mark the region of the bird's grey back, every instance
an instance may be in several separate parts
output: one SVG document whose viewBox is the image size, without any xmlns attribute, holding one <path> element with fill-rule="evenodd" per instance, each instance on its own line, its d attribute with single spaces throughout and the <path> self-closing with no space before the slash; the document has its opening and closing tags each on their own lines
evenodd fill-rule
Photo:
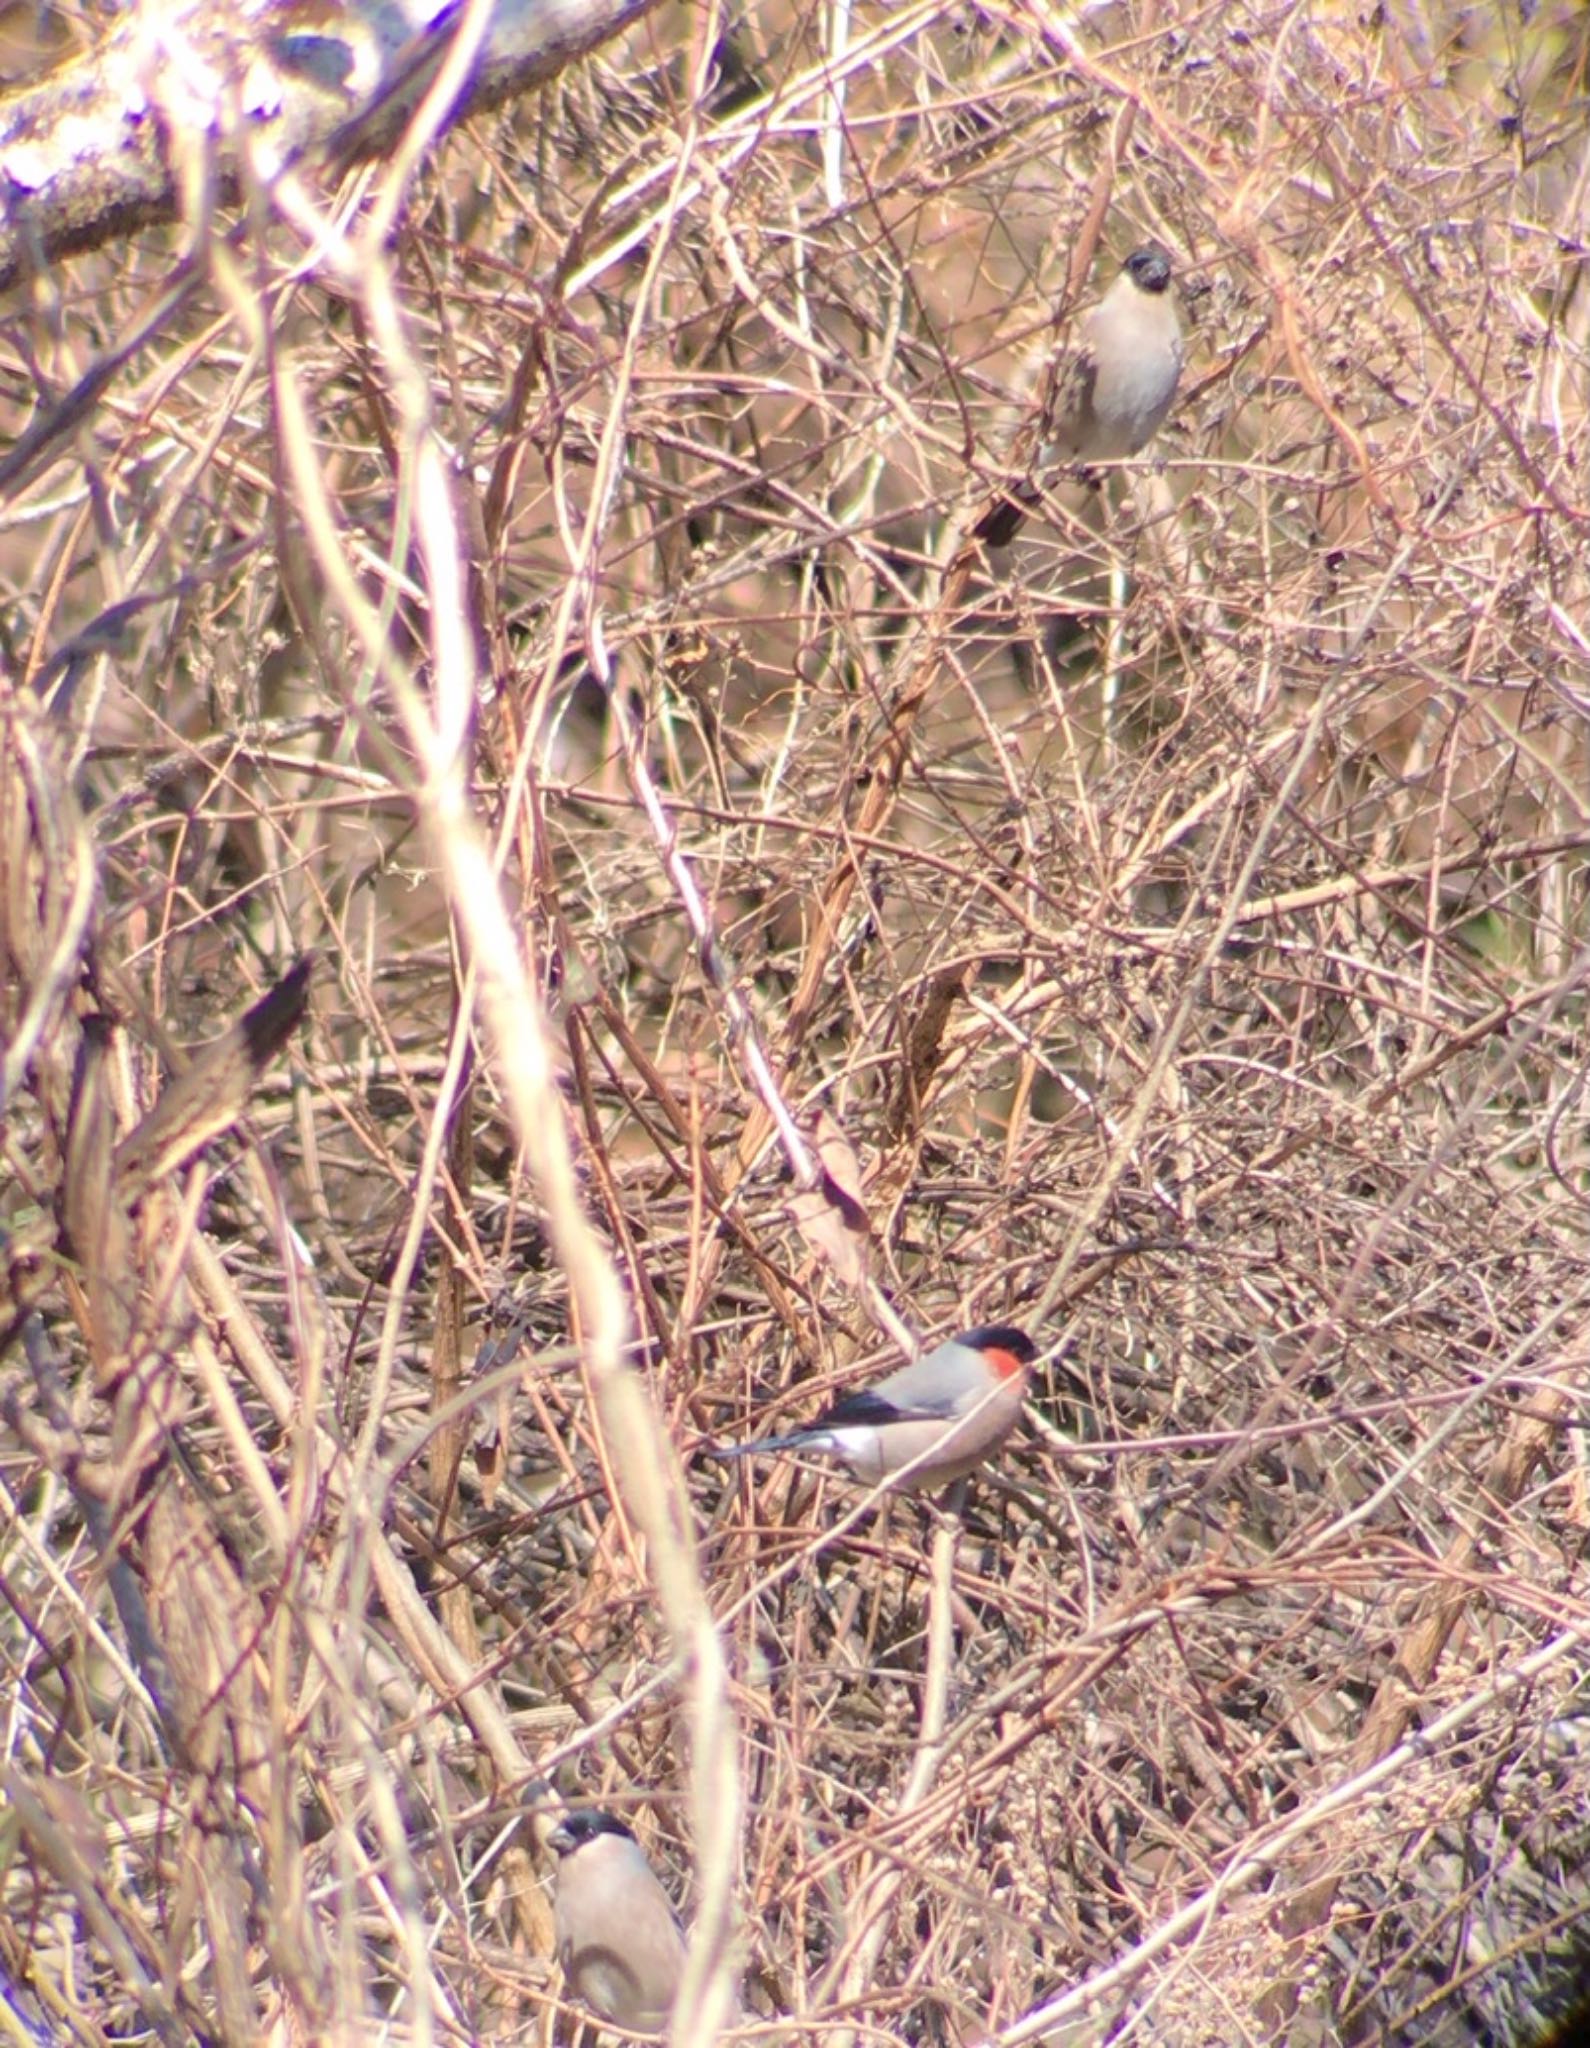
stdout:
<svg viewBox="0 0 1590 2048">
<path fill-rule="evenodd" d="M 983 1374 L 969 1375 L 968 1367 L 981 1365 L 976 1354 L 952 1342 L 880 1380 L 871 1391 L 880 1398 L 930 1413 L 953 1414 L 973 1405 L 988 1383 Z"/>
</svg>

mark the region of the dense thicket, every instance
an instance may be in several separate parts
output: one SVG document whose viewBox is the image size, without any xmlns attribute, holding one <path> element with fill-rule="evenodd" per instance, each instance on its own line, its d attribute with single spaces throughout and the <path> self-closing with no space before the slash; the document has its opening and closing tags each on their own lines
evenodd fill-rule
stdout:
<svg viewBox="0 0 1590 2048">
<path fill-rule="evenodd" d="M 13 490 L 0 533 L 9 668 L 0 805 L 6 1424 L 0 1448 L 6 1788 L 0 1957 L 59 2038 L 537 2039 L 550 2011 L 543 1869 L 514 1820 L 529 1786 L 622 1806 L 665 1868 L 733 1882 L 753 2008 L 884 2040 L 1015 2043 L 1047 2000 L 1053 2041 L 1519 2043 L 1566 1997 L 1590 1840 L 1585 1764 L 1587 663 L 1587 17 L 1578 9 L 1008 5 L 666 7 L 538 95 L 440 141 L 381 233 L 387 165 L 257 192 L 204 271 Z M 974 1495 L 956 1553 L 948 1690 L 936 1729 L 925 1513 L 771 1465 L 729 1471 L 700 1453 L 896 1363 L 895 1323 L 926 1337 L 1019 1321 L 1047 1347 L 1032 1429 Z M 1148 235 L 1173 252 L 1190 346 L 1182 399 L 1149 464 L 1056 489 L 1008 551 L 967 547 L 1055 328 Z M 191 226 L 72 260 L 18 298 L 0 328 L 0 425 L 12 436 L 68 394 L 167 280 Z M 123 1139 L 169 1074 L 312 948 L 307 1015 L 198 1179 L 191 1150 Z"/>
</svg>

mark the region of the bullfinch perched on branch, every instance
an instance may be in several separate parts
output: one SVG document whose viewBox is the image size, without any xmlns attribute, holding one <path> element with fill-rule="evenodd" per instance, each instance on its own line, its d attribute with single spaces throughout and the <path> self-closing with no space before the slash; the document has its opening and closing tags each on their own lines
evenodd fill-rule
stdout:
<svg viewBox="0 0 1590 2048">
<path fill-rule="evenodd" d="M 687 1953 L 685 1936 L 671 1902 L 630 1829 L 609 1812 L 588 1808 L 569 1811 L 547 1838 L 558 1857 L 554 1918 L 556 1952 L 571 1993 L 601 2019 L 629 2031 L 656 2033 L 667 2028 Z"/>
<path fill-rule="evenodd" d="M 837 1458 L 862 1482 L 875 1484 L 903 1474 L 900 1484 L 910 1490 L 926 1489 L 961 1478 L 981 1464 L 1009 1435 L 1020 1415 L 1036 1347 L 1025 1333 L 1008 1325 L 971 1329 L 867 1388 L 843 1396 L 807 1426 L 784 1434 L 715 1449 L 720 1458 L 803 1450 Z"/>
<path fill-rule="evenodd" d="M 1170 258 L 1161 245 L 1149 242 L 1133 250 L 1104 298 L 1081 322 L 1078 344 L 1052 358 L 1045 375 L 1038 416 L 1022 433 L 1029 449 L 1036 448 L 1025 483 L 986 510 L 973 531 L 990 547 L 1006 546 L 1037 499 L 1045 471 L 1134 456 L 1150 442 L 1171 409 L 1183 365 L 1184 343 L 1173 294 Z"/>
</svg>

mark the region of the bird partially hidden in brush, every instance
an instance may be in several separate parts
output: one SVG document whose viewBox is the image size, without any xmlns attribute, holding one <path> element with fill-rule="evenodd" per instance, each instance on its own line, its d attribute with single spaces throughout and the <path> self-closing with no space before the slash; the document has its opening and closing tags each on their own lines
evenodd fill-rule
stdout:
<svg viewBox="0 0 1590 2048">
<path fill-rule="evenodd" d="M 553 1939 L 570 1993 L 602 2020 L 628 2031 L 656 2033 L 667 2027 L 685 1962 L 686 1939 L 677 1914 L 631 1830 L 617 1817 L 600 1809 L 584 1808 L 569 1811 L 546 1838 L 558 1857 Z"/>
<path fill-rule="evenodd" d="M 1022 1330 L 1004 1325 L 972 1328 L 867 1388 L 844 1395 L 803 1428 L 743 1443 L 714 1446 L 714 1455 L 726 1459 L 766 1453 L 807 1452 L 837 1458 L 859 1482 L 875 1484 L 896 1480 L 906 1490 L 924 1490 L 961 1479 L 983 1463 L 1009 1436 L 1021 1414 L 1036 1346 Z"/>
<path fill-rule="evenodd" d="M 1037 506 L 1047 472 L 1135 456 L 1149 443 L 1167 416 L 1175 396 L 1184 360 L 1183 336 L 1173 294 L 1171 260 L 1161 244 L 1149 242 L 1133 250 L 1104 298 L 1081 320 L 1078 343 L 1052 354 L 1044 373 L 1037 415 L 1024 427 L 1011 454 L 1010 467 L 1026 471 L 1023 483 L 988 506 L 972 530 L 990 548 L 1008 546 L 1028 513 Z"/>
</svg>

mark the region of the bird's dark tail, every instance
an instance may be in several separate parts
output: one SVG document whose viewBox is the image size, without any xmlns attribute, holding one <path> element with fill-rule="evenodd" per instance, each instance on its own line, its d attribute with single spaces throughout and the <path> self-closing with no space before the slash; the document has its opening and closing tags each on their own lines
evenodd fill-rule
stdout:
<svg viewBox="0 0 1590 2048">
<path fill-rule="evenodd" d="M 749 1455 L 777 1452 L 800 1447 L 809 1441 L 808 1432 L 798 1432 L 791 1434 L 774 1436 L 742 1443 L 720 1444 L 707 1447 L 709 1455 L 724 1461 Z"/>
</svg>

